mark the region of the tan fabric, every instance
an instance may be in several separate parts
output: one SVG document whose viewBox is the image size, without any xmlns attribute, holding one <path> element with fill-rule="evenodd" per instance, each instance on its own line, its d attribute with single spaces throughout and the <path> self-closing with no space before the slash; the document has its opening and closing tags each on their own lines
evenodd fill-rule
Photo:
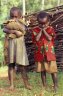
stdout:
<svg viewBox="0 0 63 96">
<path fill-rule="evenodd" d="M 23 34 L 23 36 L 26 32 L 25 29 L 25 25 L 22 19 L 15 20 L 13 19 L 9 19 L 11 20 L 6 20 L 3 24 L 4 27 L 10 30 L 16 30 L 19 34 L 19 32 Z M 15 34 L 7 34 L 8 36 L 8 38 L 17 38 L 17 35 Z"/>
<path fill-rule="evenodd" d="M 15 30 L 23 32 L 24 31 L 25 33 L 25 26 L 24 28 L 25 24 L 22 19 L 16 19 L 18 20 L 12 19 L 8 20 L 7 20 L 3 23 L 4 27 L 5 27 L 11 30 Z"/>
<path fill-rule="evenodd" d="M 41 62 L 36 63 L 36 71 L 38 72 L 45 71 L 49 73 L 52 73 L 57 72 L 57 68 L 56 61 L 49 61 L 51 62 L 46 63 L 48 62 L 44 62 L 40 63 Z"/>
<path fill-rule="evenodd" d="M 24 41 L 24 36 L 21 36 L 23 37 L 13 39 L 9 39 L 9 63 L 11 63 L 15 62 L 20 65 L 25 65 L 23 66 L 29 65 L 27 54 Z"/>
<path fill-rule="evenodd" d="M 7 35 L 5 35 L 4 42 L 4 64 L 8 64 L 9 63 L 8 58 L 8 40 Z"/>
</svg>

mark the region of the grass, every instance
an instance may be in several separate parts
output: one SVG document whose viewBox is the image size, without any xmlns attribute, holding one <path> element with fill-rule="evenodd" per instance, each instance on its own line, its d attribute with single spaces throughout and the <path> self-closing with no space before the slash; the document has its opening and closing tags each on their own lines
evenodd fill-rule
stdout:
<svg viewBox="0 0 63 96">
<path fill-rule="evenodd" d="M 16 76 L 14 80 L 15 87 L 16 88 L 12 91 L 8 89 L 9 85 L 7 73 L 7 67 L 1 67 L 0 70 L 0 88 L 1 86 L 2 90 L 0 90 L 0 96 L 63 96 L 63 72 L 58 72 L 58 78 L 59 86 L 58 90 L 56 94 L 51 90 L 53 88 L 50 86 L 49 90 L 47 90 L 45 91 L 42 87 L 41 78 L 40 77 L 40 73 L 33 72 L 29 72 L 28 74 L 29 78 L 29 81 L 33 88 L 32 89 L 32 90 L 25 89 L 24 86 L 22 79 L 20 74 L 16 74 Z M 48 85 L 53 85 L 52 84 L 52 80 L 50 74 L 47 74 L 47 79 Z M 1 76 L 2 74 L 2 78 Z"/>
</svg>

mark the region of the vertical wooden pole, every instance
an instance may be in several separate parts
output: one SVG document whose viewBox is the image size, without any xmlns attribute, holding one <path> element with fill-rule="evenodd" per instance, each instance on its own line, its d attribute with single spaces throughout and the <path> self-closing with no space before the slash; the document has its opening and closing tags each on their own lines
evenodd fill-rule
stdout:
<svg viewBox="0 0 63 96">
<path fill-rule="evenodd" d="M 23 17 L 25 14 L 26 9 L 25 4 L 25 0 L 23 0 Z M 25 21 L 25 18 L 22 19 Z"/>
<path fill-rule="evenodd" d="M 60 0 L 57 1 L 57 6 L 60 6 Z"/>
<path fill-rule="evenodd" d="M 42 0 L 42 3 L 41 10 L 44 10 L 44 6 L 45 0 Z"/>
</svg>

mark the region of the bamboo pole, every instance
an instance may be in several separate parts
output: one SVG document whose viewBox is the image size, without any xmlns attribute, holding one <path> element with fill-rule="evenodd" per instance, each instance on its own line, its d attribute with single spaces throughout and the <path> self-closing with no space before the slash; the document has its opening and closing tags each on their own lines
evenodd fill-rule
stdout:
<svg viewBox="0 0 63 96">
<path fill-rule="evenodd" d="M 44 6 L 45 0 L 42 0 L 42 3 L 41 10 L 44 10 Z"/>
<path fill-rule="evenodd" d="M 23 17 L 25 14 L 26 9 L 25 4 L 25 0 L 23 0 Z"/>
<path fill-rule="evenodd" d="M 61 5 L 60 4 L 60 0 L 57 1 L 57 6 Z"/>
</svg>

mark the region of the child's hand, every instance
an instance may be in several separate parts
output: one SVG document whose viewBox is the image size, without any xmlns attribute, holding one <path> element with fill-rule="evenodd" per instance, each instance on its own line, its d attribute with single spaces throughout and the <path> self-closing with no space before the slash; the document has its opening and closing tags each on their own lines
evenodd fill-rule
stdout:
<svg viewBox="0 0 63 96">
<path fill-rule="evenodd" d="M 42 28 L 42 32 L 44 33 L 46 31 L 45 28 Z"/>
<path fill-rule="evenodd" d="M 24 36 L 24 34 L 23 33 L 19 31 L 15 31 L 15 33 L 17 37 Z"/>
<path fill-rule="evenodd" d="M 47 39 L 50 41 L 52 40 L 52 36 L 50 36 L 46 31 L 44 27 L 42 30 Z"/>
</svg>

